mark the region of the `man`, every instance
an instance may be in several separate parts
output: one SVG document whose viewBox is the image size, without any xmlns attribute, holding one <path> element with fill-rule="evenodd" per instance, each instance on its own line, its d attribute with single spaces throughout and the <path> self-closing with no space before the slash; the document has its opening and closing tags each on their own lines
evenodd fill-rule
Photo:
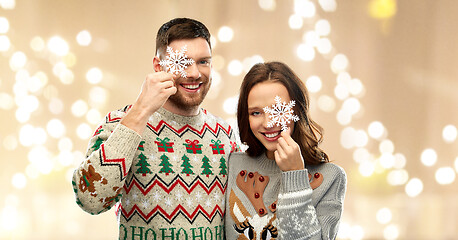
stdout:
<svg viewBox="0 0 458 240">
<path fill-rule="evenodd" d="M 232 128 L 222 120 L 201 109 L 200 106 L 211 85 L 211 53 L 210 34 L 206 26 L 196 20 L 185 18 L 178 18 L 165 23 L 158 31 L 156 42 L 156 55 L 153 60 L 154 73 L 149 74 L 144 81 L 139 95 L 135 103 L 117 111 L 110 112 L 91 138 L 85 160 L 75 171 L 73 177 L 73 185 L 78 205 L 90 214 L 97 214 L 106 211 L 116 204 L 119 227 L 119 239 L 224 239 L 223 213 L 225 208 L 224 197 L 227 180 L 227 164 L 228 154 L 238 148 Z"/>
</svg>

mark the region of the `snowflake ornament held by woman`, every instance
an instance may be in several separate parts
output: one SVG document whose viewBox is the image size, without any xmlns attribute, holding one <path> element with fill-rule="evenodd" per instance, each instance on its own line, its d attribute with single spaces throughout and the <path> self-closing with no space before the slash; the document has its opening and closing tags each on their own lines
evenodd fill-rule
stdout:
<svg viewBox="0 0 458 240">
<path fill-rule="evenodd" d="M 281 130 L 284 131 L 288 129 L 288 128 L 287 124 L 291 122 L 292 121 L 296 122 L 300 119 L 299 118 L 296 114 L 295 116 L 294 113 L 293 107 L 295 106 L 295 102 L 296 101 L 292 100 L 287 104 L 286 102 L 281 102 L 281 97 L 277 96 L 274 98 L 275 104 L 272 105 L 272 108 L 266 107 L 263 108 L 264 112 L 269 114 L 270 121 L 267 123 L 267 127 L 272 128 L 270 127 L 277 126 L 281 126 Z"/>
<path fill-rule="evenodd" d="M 177 75 L 181 75 L 181 77 L 186 78 L 187 74 L 185 70 L 188 66 L 192 65 L 195 61 L 191 58 L 188 57 L 185 53 L 187 50 L 187 45 L 184 45 L 180 51 L 177 50 L 173 51 L 173 47 L 167 46 L 167 54 L 166 59 L 164 59 L 159 62 L 160 66 L 165 67 L 167 71 L 173 74 Z"/>
</svg>

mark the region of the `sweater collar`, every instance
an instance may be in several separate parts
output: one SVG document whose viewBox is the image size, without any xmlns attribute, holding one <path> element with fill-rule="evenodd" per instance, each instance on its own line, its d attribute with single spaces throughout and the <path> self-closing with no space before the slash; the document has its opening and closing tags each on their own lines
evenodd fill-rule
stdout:
<svg viewBox="0 0 458 240">
<path fill-rule="evenodd" d="M 281 169 L 278 166 L 275 160 L 267 158 L 267 157 L 265 153 L 262 154 L 256 158 L 256 160 L 259 164 L 259 168 L 272 173 L 281 173 Z"/>
<path fill-rule="evenodd" d="M 201 110 L 203 109 L 199 108 L 199 112 L 197 115 L 193 116 L 184 116 L 176 114 L 173 113 L 169 111 L 162 107 L 156 111 L 156 114 L 159 114 L 160 119 L 167 119 L 167 121 L 174 121 L 176 124 L 181 125 L 185 125 L 187 124 L 193 126 L 202 126 L 204 122 L 205 118 L 205 113 Z"/>
</svg>

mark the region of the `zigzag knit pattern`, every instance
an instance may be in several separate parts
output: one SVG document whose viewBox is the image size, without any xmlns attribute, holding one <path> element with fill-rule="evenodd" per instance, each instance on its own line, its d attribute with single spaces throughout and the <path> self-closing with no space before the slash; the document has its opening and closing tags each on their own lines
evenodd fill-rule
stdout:
<svg viewBox="0 0 458 240">
<path fill-rule="evenodd" d="M 176 115 L 161 109 L 151 116 L 142 137 L 119 122 L 131 106 L 127 106 L 119 111 L 110 112 L 95 132 L 89 143 L 87 158 L 74 173 L 73 184 L 78 205 L 91 214 L 97 214 L 105 211 L 116 205 L 116 213 L 118 217 L 120 239 L 224 239 L 223 218 L 225 211 L 224 195 L 227 187 L 227 161 L 229 153 L 240 150 L 231 127 L 220 119 L 203 110 L 197 116 L 187 117 Z"/>
</svg>

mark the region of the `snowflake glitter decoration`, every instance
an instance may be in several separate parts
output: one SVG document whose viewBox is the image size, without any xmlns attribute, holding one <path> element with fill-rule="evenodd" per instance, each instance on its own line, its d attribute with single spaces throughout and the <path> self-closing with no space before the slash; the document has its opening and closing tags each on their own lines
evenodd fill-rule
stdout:
<svg viewBox="0 0 458 240">
<path fill-rule="evenodd" d="M 174 52 L 172 47 L 168 46 L 167 49 L 167 54 L 166 59 L 161 60 L 159 63 L 162 67 L 166 67 L 167 71 L 171 73 L 176 75 L 180 74 L 182 78 L 186 78 L 187 74 L 185 70 L 186 68 L 194 63 L 193 59 L 188 57 L 185 53 L 187 50 L 187 45 L 186 45 L 182 47 L 181 51 L 175 50 Z"/>
<path fill-rule="evenodd" d="M 277 95 L 274 99 L 276 103 L 272 105 L 272 108 L 266 107 L 263 108 L 264 112 L 269 114 L 270 121 L 268 122 L 267 127 L 280 126 L 281 126 L 282 131 L 287 130 L 288 128 L 287 124 L 291 122 L 291 120 L 295 122 L 296 122 L 300 119 L 299 118 L 296 114 L 295 116 L 294 113 L 293 107 L 295 106 L 295 102 L 296 101 L 292 100 L 287 104 L 286 102 L 281 102 L 281 98 Z"/>
</svg>

